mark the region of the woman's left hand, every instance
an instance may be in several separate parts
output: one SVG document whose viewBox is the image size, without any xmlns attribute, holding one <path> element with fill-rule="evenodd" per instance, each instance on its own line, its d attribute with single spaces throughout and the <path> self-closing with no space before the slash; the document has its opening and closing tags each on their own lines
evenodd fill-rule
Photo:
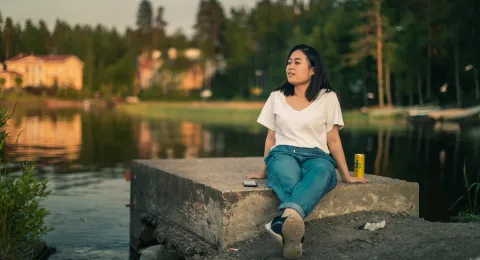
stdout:
<svg viewBox="0 0 480 260">
<path fill-rule="evenodd" d="M 364 179 L 351 176 L 347 177 L 344 181 L 343 179 L 343 182 L 348 183 L 368 183 L 368 180 Z"/>
</svg>

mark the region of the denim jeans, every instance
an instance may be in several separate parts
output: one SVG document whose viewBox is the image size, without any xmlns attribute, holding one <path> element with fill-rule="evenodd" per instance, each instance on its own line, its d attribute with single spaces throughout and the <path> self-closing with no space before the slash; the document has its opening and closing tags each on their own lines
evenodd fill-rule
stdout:
<svg viewBox="0 0 480 260">
<path fill-rule="evenodd" d="M 272 188 L 280 201 L 279 213 L 283 214 L 284 209 L 289 208 L 294 208 L 304 219 L 309 215 L 320 200 L 337 185 L 337 178 L 335 168 L 335 162 L 332 157 L 327 154 L 319 148 L 304 148 L 285 145 L 278 145 L 272 149 L 264 160 L 267 166 L 268 182 L 268 186 Z"/>
</svg>

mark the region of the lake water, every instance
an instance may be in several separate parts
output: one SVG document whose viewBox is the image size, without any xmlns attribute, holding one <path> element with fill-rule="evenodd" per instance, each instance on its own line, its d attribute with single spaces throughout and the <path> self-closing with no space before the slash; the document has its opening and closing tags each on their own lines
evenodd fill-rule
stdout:
<svg viewBox="0 0 480 260">
<path fill-rule="evenodd" d="M 56 111 L 33 110 L 17 112 L 8 123 L 10 138 L 7 159 L 21 161 L 27 160 L 36 162 L 40 178 L 49 178 L 52 193 L 43 203 L 51 213 L 46 222 L 56 228 L 45 237 L 48 244 L 57 248 L 57 253 L 49 259 L 129 259 L 129 209 L 125 205 L 129 203 L 130 182 L 125 173 L 133 159 L 262 156 L 266 131 L 260 127 L 212 126 L 189 122 L 158 120 L 146 120 L 130 117 L 109 111 Z M 461 203 L 449 211 L 450 206 L 461 196 L 465 194 L 463 167 L 466 162 L 468 182 L 475 181 L 480 165 L 480 128 L 459 129 L 454 125 L 423 127 L 402 126 L 398 124 L 374 125 L 358 127 L 347 124 L 341 133 L 344 148 L 348 161 L 349 169 L 353 170 L 353 158 L 355 153 L 364 153 L 366 157 L 366 172 L 420 183 L 420 215 L 430 221 L 448 221 L 449 217 L 456 214 L 465 205 Z"/>
</svg>

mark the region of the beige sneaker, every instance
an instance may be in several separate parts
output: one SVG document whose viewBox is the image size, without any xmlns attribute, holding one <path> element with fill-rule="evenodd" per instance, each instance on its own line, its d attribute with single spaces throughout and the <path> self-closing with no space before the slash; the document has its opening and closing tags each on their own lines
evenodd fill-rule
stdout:
<svg viewBox="0 0 480 260">
<path fill-rule="evenodd" d="M 283 254 L 286 259 L 297 259 L 301 258 L 302 254 L 302 243 L 303 237 L 305 233 L 305 227 L 303 219 L 299 214 L 293 214 L 288 216 L 284 223 L 283 222 L 282 232 L 284 240 Z"/>
</svg>

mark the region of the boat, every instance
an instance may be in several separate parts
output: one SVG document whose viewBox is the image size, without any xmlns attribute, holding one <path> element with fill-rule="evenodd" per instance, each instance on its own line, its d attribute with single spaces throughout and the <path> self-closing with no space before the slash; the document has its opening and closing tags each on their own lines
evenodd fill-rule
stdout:
<svg viewBox="0 0 480 260">
<path fill-rule="evenodd" d="M 440 121 L 455 122 L 465 126 L 470 125 L 476 125 L 480 124 L 480 105 L 476 105 L 478 106 L 473 106 L 468 108 L 462 109 L 461 108 L 447 109 L 432 112 L 427 115 L 435 121 Z"/>
<path fill-rule="evenodd" d="M 407 120 L 411 122 L 426 123 L 432 123 L 435 121 L 429 117 L 430 113 L 436 112 L 441 110 L 441 108 L 437 106 L 426 106 L 424 107 L 418 107 L 410 109 L 407 112 Z"/>
</svg>

